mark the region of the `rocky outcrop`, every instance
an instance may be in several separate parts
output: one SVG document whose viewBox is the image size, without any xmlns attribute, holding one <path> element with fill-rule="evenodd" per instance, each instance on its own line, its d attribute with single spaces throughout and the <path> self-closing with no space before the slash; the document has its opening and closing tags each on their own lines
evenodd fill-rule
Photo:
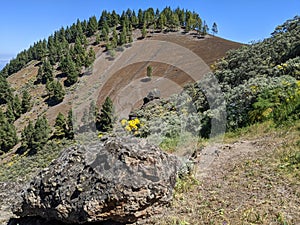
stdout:
<svg viewBox="0 0 300 225">
<path fill-rule="evenodd" d="M 66 149 L 60 157 L 51 164 L 48 168 L 41 171 L 37 177 L 32 181 L 27 189 L 23 191 L 21 205 L 16 206 L 14 210 L 15 214 L 22 217 L 31 216 L 37 216 L 50 220 L 57 220 L 66 223 L 80 223 L 102 221 L 113 221 L 123 223 L 134 222 L 141 218 L 149 216 L 162 206 L 168 204 L 172 197 L 172 193 L 176 179 L 176 175 L 181 163 L 177 157 L 162 152 L 159 148 L 149 144 L 141 139 L 110 137 L 101 142 L 87 146 L 79 146 Z"/>
<path fill-rule="evenodd" d="M 160 99 L 161 95 L 160 91 L 157 89 L 153 89 L 155 90 L 150 91 L 147 96 L 143 99 L 143 105 L 145 105 L 150 102 L 156 99 Z"/>
</svg>

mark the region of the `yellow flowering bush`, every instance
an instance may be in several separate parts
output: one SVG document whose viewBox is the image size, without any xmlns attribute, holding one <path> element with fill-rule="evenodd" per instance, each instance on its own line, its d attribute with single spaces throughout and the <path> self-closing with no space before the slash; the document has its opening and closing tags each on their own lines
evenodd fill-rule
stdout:
<svg viewBox="0 0 300 225">
<path fill-rule="evenodd" d="M 98 138 L 102 138 L 103 137 L 103 133 L 99 132 L 98 134 Z"/>
<path fill-rule="evenodd" d="M 122 127 L 127 131 L 135 135 L 136 137 L 139 133 L 139 129 L 142 125 L 139 119 L 137 118 L 130 120 L 122 119 L 121 122 Z"/>
</svg>

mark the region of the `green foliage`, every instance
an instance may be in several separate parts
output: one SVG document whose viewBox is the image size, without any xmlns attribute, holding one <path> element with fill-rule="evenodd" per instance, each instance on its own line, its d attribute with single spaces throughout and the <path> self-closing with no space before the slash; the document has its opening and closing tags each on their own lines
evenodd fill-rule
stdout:
<svg viewBox="0 0 300 225">
<path fill-rule="evenodd" d="M 82 38 L 77 37 L 75 41 L 74 47 L 72 48 L 70 52 L 73 60 L 78 68 L 81 68 L 83 65 L 84 67 L 86 55 L 86 51 L 83 45 L 84 45 L 84 42 L 80 39 Z"/>
<path fill-rule="evenodd" d="M 65 91 L 63 87 L 59 81 L 53 81 L 49 82 L 49 80 L 46 85 L 46 87 L 48 98 L 48 102 L 51 104 L 57 104 L 63 101 L 65 95 Z"/>
<path fill-rule="evenodd" d="M 278 86 L 275 88 L 271 88 L 269 87 L 260 94 L 258 96 L 257 101 L 253 105 L 254 110 L 250 112 L 250 117 L 251 115 L 252 122 L 265 121 L 263 120 L 273 119 L 275 123 L 279 124 L 286 121 L 300 118 L 300 82 L 291 78 L 289 79 L 282 79 Z"/>
<path fill-rule="evenodd" d="M 16 119 L 15 115 L 14 114 L 14 110 L 13 112 L 12 106 L 10 103 L 7 107 L 5 114 L 5 116 L 9 123 L 14 123 Z"/>
<path fill-rule="evenodd" d="M 123 45 L 127 43 L 127 34 L 126 29 L 123 29 L 119 36 L 118 45 L 122 46 Z"/>
<path fill-rule="evenodd" d="M 67 139 L 71 139 L 70 140 L 74 139 L 74 134 L 73 119 L 73 114 L 72 110 L 69 110 L 67 120 L 67 131 L 66 135 Z"/>
<path fill-rule="evenodd" d="M 78 71 L 80 70 L 78 66 L 76 64 L 72 59 L 70 55 L 68 53 L 62 61 L 60 65 L 62 72 L 67 75 L 66 85 L 69 86 L 74 84 L 78 81 L 78 77 L 80 72 Z"/>
<path fill-rule="evenodd" d="M 59 139 L 67 138 L 68 139 L 73 139 L 73 135 L 71 133 L 74 131 L 70 129 L 73 129 L 72 122 L 71 120 L 71 127 L 70 124 L 69 117 L 67 120 L 65 117 L 62 113 L 58 113 L 57 118 L 56 116 L 54 128 L 55 128 L 53 135 L 54 138 Z"/>
<path fill-rule="evenodd" d="M 97 129 L 102 132 L 109 132 L 113 130 L 113 125 L 115 121 L 114 114 L 114 108 L 112 100 L 111 101 L 110 97 L 107 97 L 105 100 L 104 105 L 103 103 L 102 108 L 99 117 L 97 118 L 96 125 Z"/>
<path fill-rule="evenodd" d="M 36 121 L 34 127 L 31 121 L 29 123 L 24 129 L 21 134 L 22 140 L 22 147 L 26 149 L 26 150 L 30 150 L 30 154 L 36 154 L 38 150 L 40 150 L 47 142 L 50 136 L 51 130 L 51 129 L 45 116 L 40 116 Z"/>
<path fill-rule="evenodd" d="M 145 29 L 151 28 L 154 30 L 158 27 L 161 31 L 166 28 L 177 31 L 180 26 L 186 26 L 187 31 L 194 29 L 207 28 L 207 26 L 201 27 L 202 21 L 197 13 L 178 8 L 172 11 L 170 7 L 167 7 L 160 12 L 157 8 L 156 12 L 152 7 L 146 10 L 139 9 L 138 13 L 129 9 L 120 16 L 116 11 L 109 12 L 105 10 L 102 13 L 98 22 L 95 16 L 90 17 L 88 21 L 80 21 L 79 19 L 74 23 L 71 26 L 63 27 L 56 31 L 46 39 L 36 42 L 26 50 L 19 53 L 16 58 L 11 60 L 2 70 L 0 74 L 5 78 L 22 69 L 32 60 L 44 61 L 46 59 L 54 66 L 58 62 L 60 63 L 74 45 L 74 50 L 72 54 L 72 59 L 80 69 L 85 63 L 86 52 L 84 51 L 87 46 L 87 37 L 91 37 L 99 30 L 101 34 L 100 38 L 107 43 L 112 38 L 111 48 L 116 48 L 117 44 L 121 45 L 132 41 L 132 28 L 138 28 L 142 29 L 145 24 L 144 37 L 146 36 Z M 110 30 L 114 27 L 118 27 L 122 25 L 123 30 L 120 34 L 121 38 L 114 34 L 110 35 Z M 45 84 L 50 77 L 46 74 L 46 78 L 41 82 Z M 99 43 L 99 38 L 98 36 L 96 43 Z M 204 29 L 202 32 L 208 31 Z M 299 51 L 295 49 L 295 52 Z"/>
<path fill-rule="evenodd" d="M 144 24 L 142 30 L 142 38 L 143 38 L 147 37 L 147 33 L 146 24 Z"/>
<path fill-rule="evenodd" d="M 95 50 L 94 52 L 93 48 L 89 48 L 89 49 L 85 62 L 85 67 L 90 67 L 93 63 L 94 62 L 96 57 L 95 54 Z"/>
<path fill-rule="evenodd" d="M 5 114 L 8 120 L 8 121 L 12 123 L 20 117 L 22 113 L 22 107 L 21 102 L 18 96 L 19 95 L 15 95 L 12 100 L 8 103 L 6 112 Z"/>
<path fill-rule="evenodd" d="M 13 147 L 17 144 L 18 140 L 15 127 L 14 127 L 13 123 L 8 120 L 0 108 L 0 146 L 0 150 L 4 152 L 7 152 Z"/>
<path fill-rule="evenodd" d="M 90 18 L 87 25 L 87 36 L 89 37 L 93 35 L 98 29 L 98 24 L 97 20 L 95 16 L 91 17 Z"/>
<path fill-rule="evenodd" d="M 0 105 L 8 102 L 11 100 L 13 95 L 12 96 L 12 91 L 10 86 L 6 79 L 1 75 L 0 76 Z"/>
<path fill-rule="evenodd" d="M 116 27 L 113 28 L 112 37 L 111 44 L 112 48 L 116 48 L 117 47 L 118 39 L 118 34 L 116 28 Z"/>
<path fill-rule="evenodd" d="M 175 197 L 180 194 L 185 193 L 189 191 L 194 187 L 197 185 L 199 185 L 199 181 L 195 178 L 193 174 L 187 174 L 181 178 L 177 178 L 175 188 Z"/>
<path fill-rule="evenodd" d="M 24 90 L 22 94 L 22 98 L 21 103 L 22 113 L 24 113 L 28 112 L 31 108 L 32 104 L 31 103 L 31 97 L 27 90 Z"/>
<path fill-rule="evenodd" d="M 14 154 L 12 156 L 7 162 L 1 163 L 0 168 L 0 182 L 9 182 L 16 181 L 20 180 L 20 178 L 24 181 L 28 181 L 32 179 L 32 177 L 42 169 L 48 167 L 51 162 L 59 156 L 60 152 L 68 146 L 72 144 L 69 140 L 62 140 L 58 141 L 54 140 L 50 141 L 43 146 L 41 148 L 37 153 L 33 155 L 29 155 L 28 152 L 23 153 L 22 155 Z"/>
<path fill-rule="evenodd" d="M 49 60 L 44 60 L 41 67 L 39 67 L 39 68 L 37 76 L 37 82 L 40 83 L 46 84 L 49 81 L 53 81 L 54 78 L 53 73 L 53 67 L 50 62 Z"/>
<path fill-rule="evenodd" d="M 228 52 L 227 56 L 217 62 L 214 66 L 214 75 L 218 78 L 227 102 L 227 116 L 228 128 L 233 129 L 240 127 L 246 126 L 252 123 L 272 119 L 277 123 L 281 123 L 285 121 L 299 118 L 299 101 L 297 84 L 296 79 L 299 79 L 300 73 L 300 59 L 297 47 L 300 36 L 299 22 L 300 18 L 296 17 L 277 28 L 271 37 L 261 42 L 253 43 L 236 50 Z"/>
<path fill-rule="evenodd" d="M 147 77 L 151 78 L 152 77 L 153 67 L 151 66 L 147 66 Z"/>
</svg>

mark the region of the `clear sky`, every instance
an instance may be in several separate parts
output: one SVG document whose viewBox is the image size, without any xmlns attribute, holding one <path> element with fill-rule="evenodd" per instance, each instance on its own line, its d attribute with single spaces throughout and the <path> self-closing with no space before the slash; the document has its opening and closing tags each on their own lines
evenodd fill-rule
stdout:
<svg viewBox="0 0 300 225">
<path fill-rule="evenodd" d="M 162 9 L 166 6 L 170 6 L 173 8 L 179 7 L 195 11 L 199 14 L 202 19 L 206 21 L 210 28 L 214 21 L 217 23 L 219 32 L 217 36 L 236 41 L 246 43 L 253 41 L 261 40 L 269 36 L 276 26 L 297 15 L 300 15 L 300 0 L 253 0 L 249 1 L 243 0 L 105 0 L 51 0 L 47 1 L 35 0 L 0 0 L 0 69 L 6 61 L 39 40 L 45 38 L 63 26 L 70 25 L 78 19 L 83 20 L 95 15 L 98 19 L 104 9 L 110 11 L 114 9 L 119 13 L 128 8 L 137 10 L 138 8 L 146 9 L 150 7 Z"/>
</svg>

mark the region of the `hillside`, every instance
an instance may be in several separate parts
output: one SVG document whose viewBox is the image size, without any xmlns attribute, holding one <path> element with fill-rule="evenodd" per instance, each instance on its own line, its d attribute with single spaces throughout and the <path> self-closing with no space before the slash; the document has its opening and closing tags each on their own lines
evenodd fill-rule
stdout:
<svg viewBox="0 0 300 225">
<path fill-rule="evenodd" d="M 190 51 L 202 60 L 203 65 L 200 77 L 209 71 L 209 66 L 216 60 L 224 56 L 227 50 L 238 48 L 241 44 L 228 41 L 207 34 L 208 27 L 197 13 L 180 9 L 172 10 L 168 7 L 161 12 L 155 11 L 151 8 L 137 13 L 130 10 L 124 11 L 122 15 L 103 11 L 99 20 L 94 16 L 87 21 L 79 21 L 57 31 L 46 39 L 34 43 L 30 48 L 19 53 L 1 72 L 1 77 L 6 78 L 8 82 L 4 81 L 1 87 L 2 93 L 0 97 L 2 110 L 9 123 L 13 122 L 14 126 L 10 126 L 9 132 L 15 133 L 11 139 L 3 142 L 2 152 L 7 152 L 13 146 L 19 147 L 17 138 L 21 139 L 21 133 L 30 121 L 35 122 L 38 117 L 45 116 L 53 132 L 56 118 L 60 112 L 66 118 L 71 109 L 81 108 L 82 111 L 95 101 L 96 107 L 100 109 L 106 97 L 112 98 L 119 112 L 123 107 L 124 103 L 119 99 L 117 90 L 123 89 L 134 80 L 146 77 L 145 71 L 148 65 L 153 66 L 153 76 L 157 78 L 161 77 L 166 83 L 152 79 L 147 88 L 139 88 L 145 91 L 128 111 L 141 105 L 141 99 L 147 95 L 149 91 L 158 85 L 163 92 L 161 97 L 168 97 L 172 94 L 177 93 L 188 83 L 197 80 L 190 77 L 174 65 L 159 62 L 150 62 L 150 58 L 142 62 L 133 62 L 120 70 L 120 66 L 126 58 L 126 54 L 133 54 L 132 45 L 137 46 L 141 42 L 149 40 L 173 43 Z M 25 92 L 27 104 L 26 108 L 21 109 L 22 96 Z M 175 82 L 178 87 L 174 89 L 166 88 L 169 82 Z M 106 76 L 107 69 L 116 72 Z M 191 26 L 183 26 L 187 21 Z M 77 112 L 82 116 L 85 112 Z M 83 123 L 80 117 L 78 123 Z M 22 146 L 26 145 L 23 140 Z"/>
<path fill-rule="evenodd" d="M 85 143 L 98 142 L 101 137 L 130 135 L 159 146 L 164 151 L 181 159 L 188 172 L 185 176 L 178 176 L 171 206 L 166 208 L 143 224 L 298 224 L 300 219 L 297 213 L 299 202 L 299 175 L 300 57 L 299 44 L 300 32 L 299 17 L 294 18 L 277 27 L 271 37 L 259 42 L 248 45 L 243 45 L 208 34 L 205 22 L 194 12 L 168 8 L 156 13 L 150 8 L 135 15 L 131 10 L 120 15 L 104 11 L 99 20 L 92 16 L 89 21 L 78 21 L 71 26 L 56 32 L 46 40 L 41 41 L 20 54 L 1 71 L 0 98 L 1 141 L 0 176 L 1 186 L 13 189 L 1 193 L 3 206 L 0 210 L 0 220 L 6 221 L 11 214 L 7 210 L 14 200 L 10 191 L 16 192 L 42 168 L 47 167 L 52 159 L 57 158 L 64 147 Z M 191 170 L 190 164 L 196 165 Z"/>
</svg>

